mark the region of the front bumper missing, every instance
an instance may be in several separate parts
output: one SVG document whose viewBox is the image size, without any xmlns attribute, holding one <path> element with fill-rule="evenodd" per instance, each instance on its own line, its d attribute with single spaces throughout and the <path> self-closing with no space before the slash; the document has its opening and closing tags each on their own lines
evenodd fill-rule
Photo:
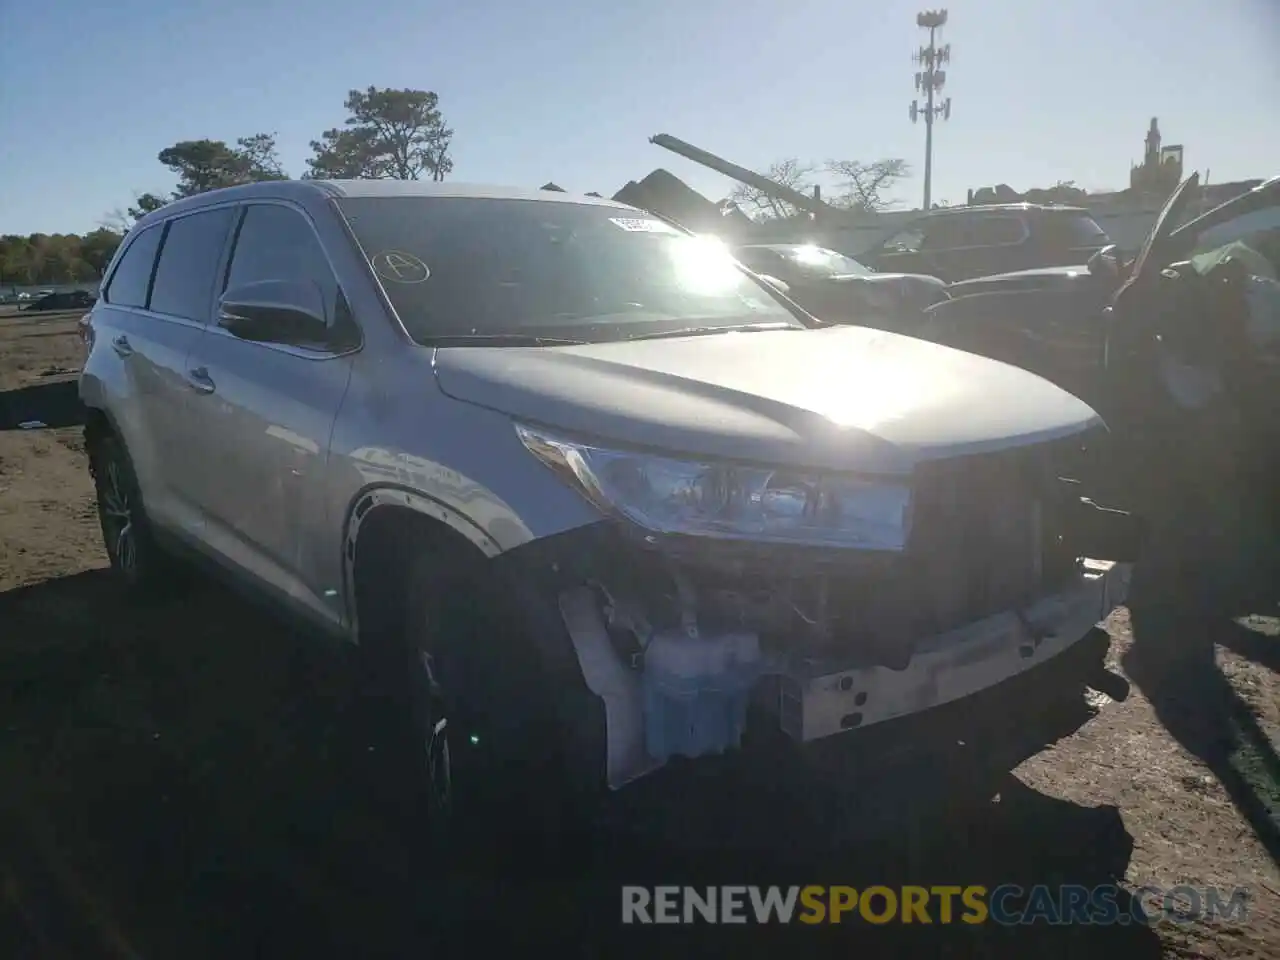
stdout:
<svg viewBox="0 0 1280 960">
<path fill-rule="evenodd" d="M 942 705 L 968 702 L 984 691 L 998 696 L 997 687 L 1040 666 L 1051 674 L 1067 652 L 1085 646 L 1082 642 L 1127 597 L 1129 565 L 1089 560 L 1070 588 L 1049 596 L 1021 611 L 1008 611 L 921 642 L 904 671 L 875 666 L 815 675 L 784 667 L 762 681 L 766 722 L 771 719 L 774 730 L 792 744 L 821 740 L 837 746 L 875 736 L 835 737 L 840 733 L 893 721 L 932 712 Z M 606 631 L 596 596 L 588 588 L 574 588 L 560 594 L 560 611 L 587 686 L 604 703 L 607 740 L 607 783 L 614 791 L 637 779 L 647 779 L 663 765 L 646 753 L 639 674 L 620 659 Z M 711 756 L 692 761 L 710 770 L 725 758 Z M 741 760 L 749 760 L 750 748 L 736 752 Z M 1010 703 L 1011 717 L 1020 710 Z M 753 737 L 750 721 L 746 737 Z"/>
<path fill-rule="evenodd" d="M 905 716 L 969 696 L 1052 659 L 1077 642 L 1126 599 L 1129 566 L 1087 559 L 1076 583 L 1068 590 L 1046 597 L 1022 611 L 1007 611 L 919 643 L 908 666 L 900 672 L 876 665 L 817 676 L 794 670 L 778 678 L 778 711 L 781 728 L 796 740 L 809 741 Z"/>
<path fill-rule="evenodd" d="M 1104 669 L 1111 638 L 1102 629 L 1095 629 L 1057 655 L 978 693 L 846 736 L 831 736 L 801 744 L 768 723 L 773 718 L 761 712 L 751 719 L 741 750 L 694 760 L 675 760 L 612 795 L 603 817 L 610 827 L 648 843 L 726 850 L 830 849 L 833 845 L 904 836 L 904 832 L 937 827 L 949 829 L 970 810 L 983 808 L 994 795 L 1011 786 L 1009 774 L 1023 762 L 1073 734 L 1097 715 L 1100 705 L 1083 694 Z"/>
</svg>

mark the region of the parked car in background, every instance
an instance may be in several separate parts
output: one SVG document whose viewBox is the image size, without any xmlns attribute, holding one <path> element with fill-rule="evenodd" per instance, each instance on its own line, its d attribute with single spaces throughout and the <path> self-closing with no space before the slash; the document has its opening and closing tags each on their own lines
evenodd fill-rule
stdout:
<svg viewBox="0 0 1280 960">
<path fill-rule="evenodd" d="M 1118 266 L 1123 262 L 1124 256 L 1115 245 L 1109 245 L 1096 251 L 1085 261 L 1077 264 L 1036 268 L 989 275 L 956 282 L 948 285 L 949 300 L 972 295 L 1011 291 L 1043 290 L 1047 291 L 1070 290 L 1082 292 L 1090 289 L 1105 301 L 1114 291 Z"/>
<path fill-rule="evenodd" d="M 1087 266 L 973 282 L 972 291 L 929 309 L 920 336 L 1013 363 L 1046 377 L 1095 405 L 1113 426 L 1144 417 L 1151 401 L 1163 391 L 1153 380 L 1176 368 L 1209 372 L 1232 395 L 1260 446 L 1280 450 L 1280 419 L 1275 416 L 1275 398 L 1280 395 L 1280 177 L 1273 178 L 1187 222 L 1181 222 L 1199 177 L 1194 174 L 1169 198 L 1135 259 L 1122 263 L 1108 250 L 1094 257 Z"/>
<path fill-rule="evenodd" d="M 49 292 L 25 305 L 21 309 L 28 312 L 41 312 L 86 309 L 92 306 L 96 302 L 96 298 L 87 292 L 78 290 L 66 292 Z"/>
<path fill-rule="evenodd" d="M 1194 174 L 1170 197 L 1135 259 L 1123 262 L 1100 255 L 1088 269 L 1052 282 L 959 297 L 928 310 L 919 336 L 1018 365 L 1054 381 L 1097 407 L 1114 432 L 1118 450 L 1140 448 L 1132 441 L 1154 433 L 1169 438 L 1225 402 L 1239 426 L 1239 451 L 1246 470 L 1260 477 L 1280 471 L 1280 417 L 1276 417 L 1276 397 L 1280 397 L 1280 178 L 1273 178 L 1186 223 L 1181 223 L 1199 178 Z M 1116 502 L 1138 504 L 1143 472 L 1161 471 L 1149 463 L 1131 463 L 1126 487 Z"/>
<path fill-rule="evenodd" d="M 1131 527 L 1060 480 L 1106 429 L 1086 403 L 1027 371 L 907 336 L 817 321 L 734 260 L 727 249 L 620 203 L 560 193 L 393 180 L 254 183 L 182 199 L 142 218 L 119 247 L 84 331 L 89 353 L 79 384 L 102 531 L 113 571 L 131 592 L 167 590 L 173 555 L 198 559 L 317 631 L 350 644 L 400 713 L 386 752 L 401 758 L 397 788 L 421 782 L 424 817 L 454 843 L 531 823 L 543 835 L 588 822 L 620 794 L 694 815 L 700 796 L 716 822 L 743 800 L 744 770 L 768 793 L 794 785 L 795 803 L 834 797 L 853 830 L 852 804 L 892 783 L 874 727 L 895 727 L 920 753 L 945 752 L 926 772 L 961 771 L 955 784 L 910 782 L 906 802 L 985 800 L 1004 771 L 1064 732 L 1054 704 L 1083 704 L 1084 686 L 1100 677 L 1108 639 L 1094 627 L 1122 598 Z"/>
<path fill-rule="evenodd" d="M 951 283 L 981 276 L 1045 267 L 1084 264 L 1094 253 L 1112 242 L 1085 208 L 1017 203 L 942 208 L 922 216 L 893 234 L 883 244 L 861 254 L 859 259 L 877 271 L 928 274 Z"/>
<path fill-rule="evenodd" d="M 851 258 L 828 249 L 808 244 L 749 244 L 735 247 L 733 252 L 736 258 L 755 273 L 780 280 L 786 284 L 786 293 L 807 311 L 824 320 L 886 328 L 908 333 L 920 320 L 924 309 L 948 298 L 946 284 L 934 277 L 913 274 L 878 273 Z"/>
</svg>

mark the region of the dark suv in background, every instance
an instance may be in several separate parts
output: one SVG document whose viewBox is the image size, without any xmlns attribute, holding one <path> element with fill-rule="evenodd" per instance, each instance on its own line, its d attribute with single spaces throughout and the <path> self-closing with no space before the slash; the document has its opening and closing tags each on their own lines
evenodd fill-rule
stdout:
<svg viewBox="0 0 1280 960">
<path fill-rule="evenodd" d="M 91 308 L 96 301 L 96 297 L 86 291 L 80 290 L 65 292 L 50 292 L 19 308 L 24 311 L 35 312 L 42 312 L 85 309 Z"/>
<path fill-rule="evenodd" d="M 987 275 L 1046 267 L 1085 264 L 1095 252 L 1112 243 L 1105 232 L 1084 208 L 1023 203 L 961 207 L 936 210 L 908 224 L 880 245 L 859 256 L 860 261 L 880 272 L 927 274 L 951 282 Z"/>
</svg>

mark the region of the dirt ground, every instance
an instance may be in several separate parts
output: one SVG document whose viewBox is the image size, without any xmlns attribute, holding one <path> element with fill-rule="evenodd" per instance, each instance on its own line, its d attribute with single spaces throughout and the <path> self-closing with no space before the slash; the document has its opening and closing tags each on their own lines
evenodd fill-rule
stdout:
<svg viewBox="0 0 1280 960">
<path fill-rule="evenodd" d="M 1135 684 L 1127 701 L 1098 698 L 1096 715 L 1079 732 L 1023 764 L 987 812 L 964 832 L 933 831 L 924 846 L 798 851 L 779 874 L 726 852 L 694 864 L 688 852 L 603 850 L 586 875 L 561 875 L 549 861 L 538 878 L 496 877 L 482 864 L 463 876 L 438 877 L 415 854 L 416 819 L 399 798 L 369 790 L 377 757 L 363 730 L 340 659 L 209 584 L 144 610 L 122 605 L 106 576 L 75 403 L 74 373 L 81 359 L 71 317 L 0 317 L 0 957 L 421 957 L 498 939 L 525 948 L 546 938 L 577 957 L 696 950 L 704 955 L 920 955 L 983 957 L 1280 957 L 1280 610 L 1274 600 L 1195 621 L 1120 610 L 1110 622 L 1113 664 Z M 1098 927 L 889 927 L 637 929 L 620 927 L 618 883 L 681 883 L 695 874 L 705 882 L 910 883 L 1122 883 L 1126 889 L 1183 884 L 1251 888 L 1251 914 L 1245 921 Z"/>
</svg>

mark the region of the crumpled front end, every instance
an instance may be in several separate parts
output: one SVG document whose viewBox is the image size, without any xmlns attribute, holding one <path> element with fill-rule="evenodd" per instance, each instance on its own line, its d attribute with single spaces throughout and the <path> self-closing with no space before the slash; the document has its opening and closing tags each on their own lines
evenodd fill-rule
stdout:
<svg viewBox="0 0 1280 960">
<path fill-rule="evenodd" d="M 1068 651 L 1125 599 L 1127 561 L 1135 554 L 1139 529 L 1128 514 L 1103 510 L 1080 496 L 1080 486 L 1066 479 L 1077 473 L 1083 440 L 1076 439 L 920 465 L 913 475 L 910 533 L 898 547 L 881 542 L 868 549 L 657 532 L 622 516 L 533 546 L 557 572 L 557 602 L 587 686 L 604 702 L 608 732 L 608 782 L 615 789 L 678 758 L 696 759 L 734 752 L 764 728 L 799 746 L 915 714 L 986 691 Z"/>
</svg>

